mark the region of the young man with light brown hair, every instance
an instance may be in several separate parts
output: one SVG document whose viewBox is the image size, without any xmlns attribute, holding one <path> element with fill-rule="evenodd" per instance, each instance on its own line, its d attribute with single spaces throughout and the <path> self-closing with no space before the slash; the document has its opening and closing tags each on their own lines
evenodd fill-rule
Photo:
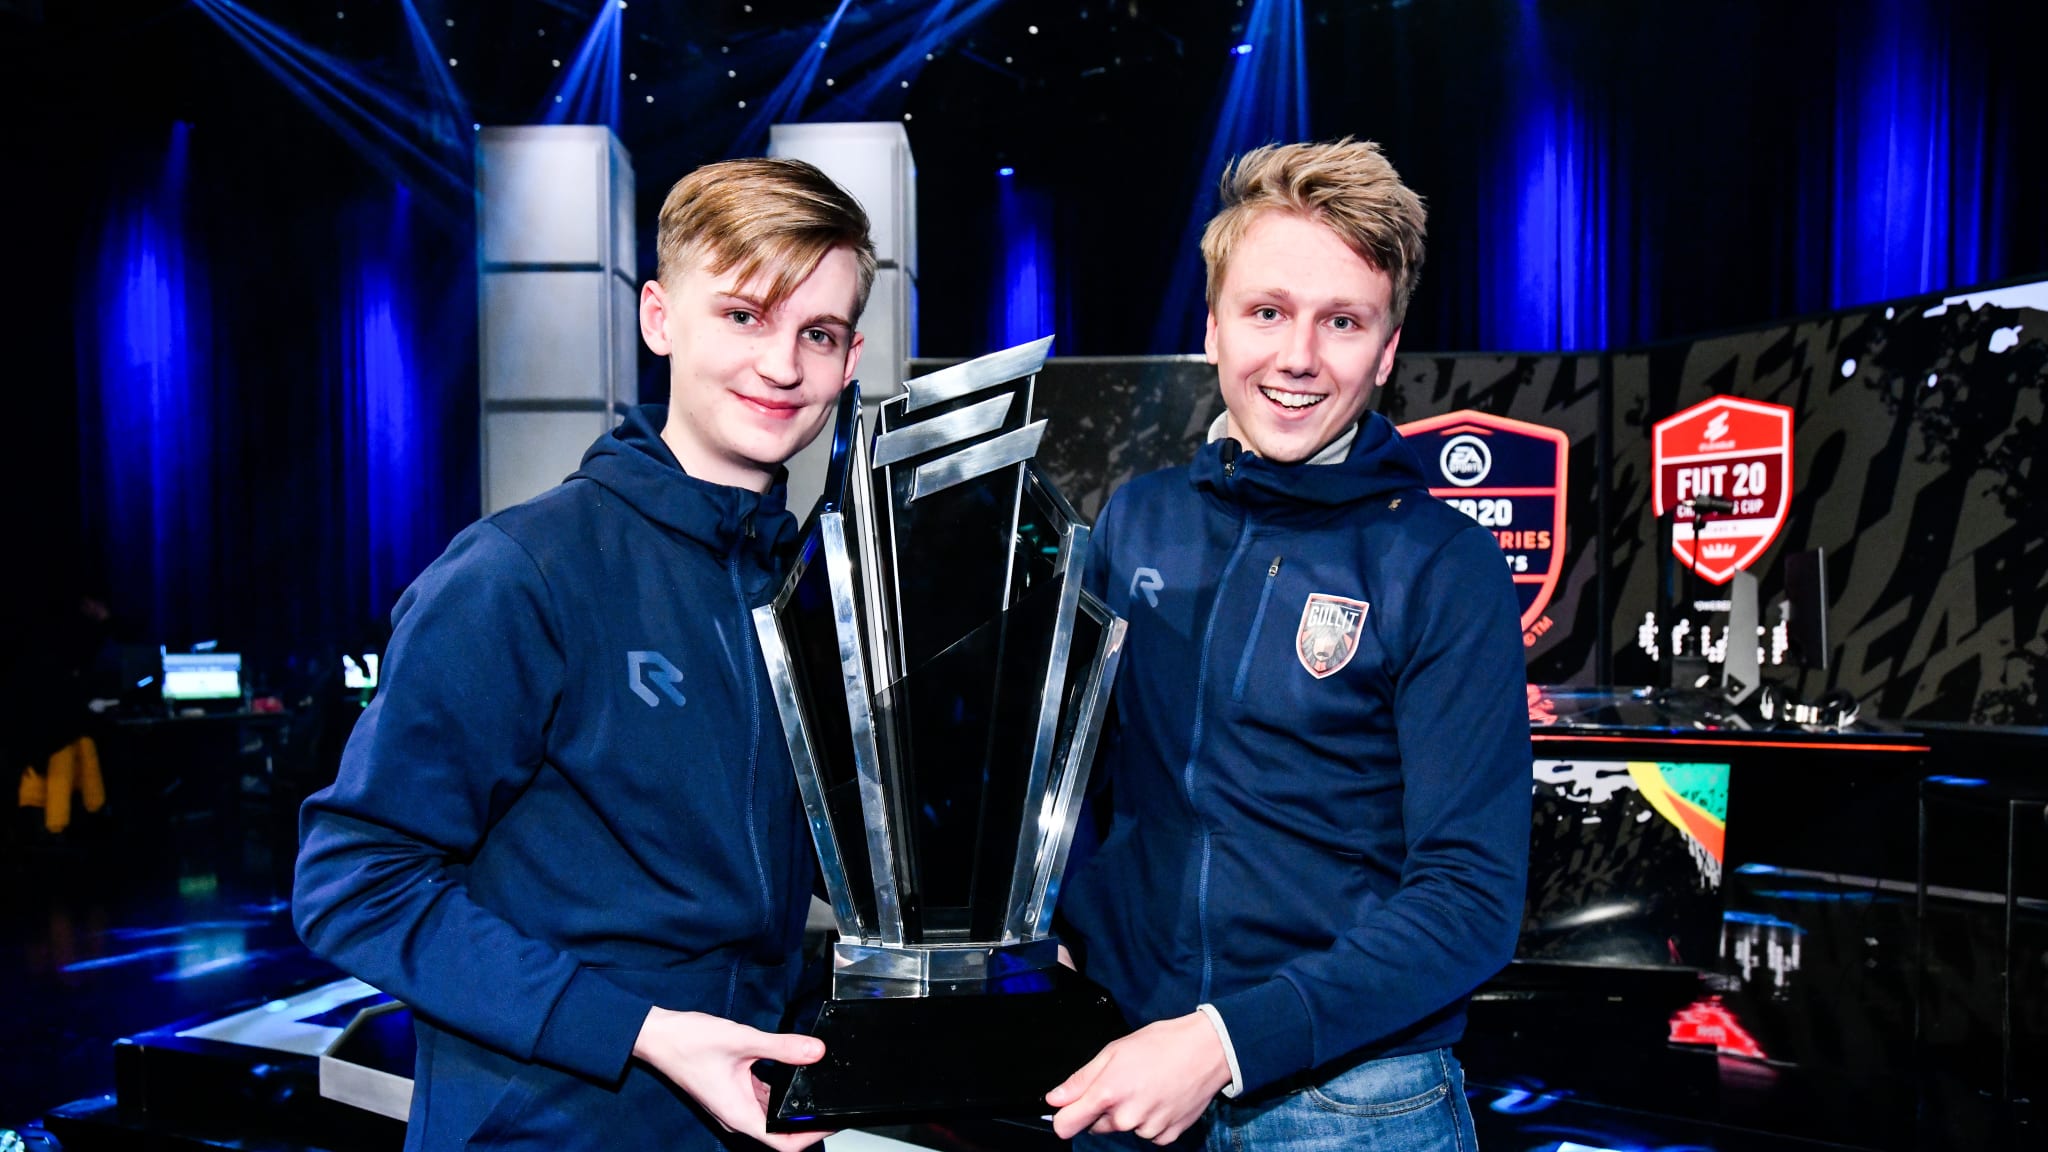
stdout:
<svg viewBox="0 0 2048 1152">
<path fill-rule="evenodd" d="M 658 274 L 640 292 L 641 335 L 670 365 L 670 404 L 633 409 L 558 488 L 468 527 L 400 599 L 379 693 L 352 733 L 336 782 L 306 802 L 293 914 L 312 949 L 412 1007 L 420 1045 L 406 1148 L 718 1149 L 732 1131 L 789 1151 L 816 1142 L 819 1134 L 764 1135 L 764 1088 L 750 1070 L 757 1059 L 809 1064 L 823 1055 L 815 1038 L 777 1033 L 796 980 L 815 860 L 749 614 L 780 585 L 780 554 L 796 528 L 784 506 L 783 463 L 818 435 L 860 360 L 858 321 L 876 265 L 862 208 L 814 167 L 795 160 L 755 160 L 708 165 L 674 185 L 660 214 Z"/>
<path fill-rule="evenodd" d="M 1530 817 L 1530 751 L 1517 601 L 1492 535 L 1428 494 L 1420 462 L 1387 420 L 1367 410 L 1373 390 L 1387 381 L 1423 258 L 1425 210 L 1373 143 L 1348 140 L 1255 149 L 1224 172 L 1221 209 L 1202 240 L 1209 273 L 1206 358 L 1217 367 L 1225 410 L 1192 465 L 1136 478 L 1113 496 L 1096 524 L 1088 586 L 1129 621 L 1104 774 L 1113 809 L 1102 845 L 1070 874 L 1061 902 L 1064 932 L 1087 973 L 1110 990 L 1135 1028 L 1049 1094 L 1057 1131 L 1083 1147 L 1160 1143 L 1192 1148 L 1458 1150 L 1475 1147 L 1460 1068 L 1449 1047 L 1462 1033 L 1468 995 L 1511 958 L 1523 906 Z"/>
</svg>

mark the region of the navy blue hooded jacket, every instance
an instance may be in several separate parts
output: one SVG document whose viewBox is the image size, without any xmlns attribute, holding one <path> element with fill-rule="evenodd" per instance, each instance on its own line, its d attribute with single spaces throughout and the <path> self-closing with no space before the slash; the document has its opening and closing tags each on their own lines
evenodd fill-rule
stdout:
<svg viewBox="0 0 2048 1152">
<path fill-rule="evenodd" d="M 687 477 L 659 437 L 665 409 L 641 408 L 587 452 L 580 470 L 553 491 L 466 528 L 400 599 L 378 695 L 355 727 L 335 783 L 305 803 L 293 915 L 312 950 L 412 1007 L 420 1044 L 407 1148 L 655 1149 L 720 1146 L 696 1105 L 629 1054 L 650 1006 L 708 1012 L 774 1030 L 794 985 L 814 858 L 749 615 L 777 584 L 776 548 L 795 534 L 779 488 L 764 496 Z"/>
<path fill-rule="evenodd" d="M 1224 439 L 1206 445 L 1191 466 L 1140 476 L 1116 493 L 1098 520 L 1088 584 L 1130 623 L 1114 696 L 1118 719 L 1105 767 L 1114 810 L 1108 836 L 1071 878 L 1060 907 L 1090 976 L 1106 986 L 1135 1025 L 1183 1015 L 1211 1002 L 1225 1023 L 1247 1092 L 1307 1073 L 1442 1046 L 1461 1036 L 1468 994 L 1511 959 L 1524 904 L 1530 816 L 1530 748 L 1517 602 L 1496 541 L 1472 520 L 1428 495 L 1414 452 L 1384 418 L 1370 413 L 1341 463 L 1279 467 Z M 1340 641 L 1355 619 L 1355 647 Z"/>
</svg>

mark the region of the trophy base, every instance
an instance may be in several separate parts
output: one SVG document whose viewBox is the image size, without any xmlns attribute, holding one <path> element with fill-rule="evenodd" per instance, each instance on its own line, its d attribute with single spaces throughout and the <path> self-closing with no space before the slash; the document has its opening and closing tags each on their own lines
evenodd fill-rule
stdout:
<svg viewBox="0 0 2048 1152">
<path fill-rule="evenodd" d="M 1070 969 L 1058 967 L 1004 983 L 1017 990 L 910 998 L 828 999 L 810 1031 L 827 1045 L 821 1061 L 806 1066 L 760 1065 L 756 1069 L 770 1088 L 767 1129 L 774 1133 L 925 1122 L 951 1115 L 1024 1118 L 1050 1114 L 1043 1096 L 1129 1029 L 1106 992 Z"/>
</svg>

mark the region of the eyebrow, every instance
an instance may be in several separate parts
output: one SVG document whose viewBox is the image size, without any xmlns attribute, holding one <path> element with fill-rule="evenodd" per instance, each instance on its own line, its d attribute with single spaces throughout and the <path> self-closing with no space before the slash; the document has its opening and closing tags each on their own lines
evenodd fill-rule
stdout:
<svg viewBox="0 0 2048 1152">
<path fill-rule="evenodd" d="M 1378 315 L 1381 311 L 1377 306 L 1369 302 L 1339 298 L 1329 302 L 1328 307 L 1335 310 L 1346 310 Z M 1269 298 L 1290 304 L 1296 302 L 1292 292 L 1284 288 L 1274 288 L 1256 289 L 1246 293 L 1247 298 L 1252 301 Z"/>
<path fill-rule="evenodd" d="M 722 292 L 717 294 L 721 303 L 729 302 L 742 304 L 757 312 L 765 314 L 772 310 L 761 299 L 738 292 Z M 826 313 L 813 316 L 804 321 L 799 327 L 807 327 L 833 325 L 850 331 L 854 329 L 854 324 L 849 320 L 836 314 Z"/>
</svg>

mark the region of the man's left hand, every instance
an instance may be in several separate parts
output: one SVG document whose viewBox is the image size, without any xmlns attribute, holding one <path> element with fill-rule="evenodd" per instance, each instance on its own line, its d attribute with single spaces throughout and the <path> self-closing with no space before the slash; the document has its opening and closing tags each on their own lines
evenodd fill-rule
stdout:
<svg viewBox="0 0 2048 1152">
<path fill-rule="evenodd" d="M 1057 1136 L 1066 1140 L 1085 1130 L 1100 1134 L 1127 1131 L 1158 1144 L 1170 1144 L 1201 1116 L 1215 1094 L 1232 1081 L 1227 1060 L 1214 1026 L 1199 1012 L 1155 1023 L 1109 1044 L 1090 1062 L 1049 1093 L 1045 1100 L 1058 1110 L 1053 1119 Z"/>
</svg>

